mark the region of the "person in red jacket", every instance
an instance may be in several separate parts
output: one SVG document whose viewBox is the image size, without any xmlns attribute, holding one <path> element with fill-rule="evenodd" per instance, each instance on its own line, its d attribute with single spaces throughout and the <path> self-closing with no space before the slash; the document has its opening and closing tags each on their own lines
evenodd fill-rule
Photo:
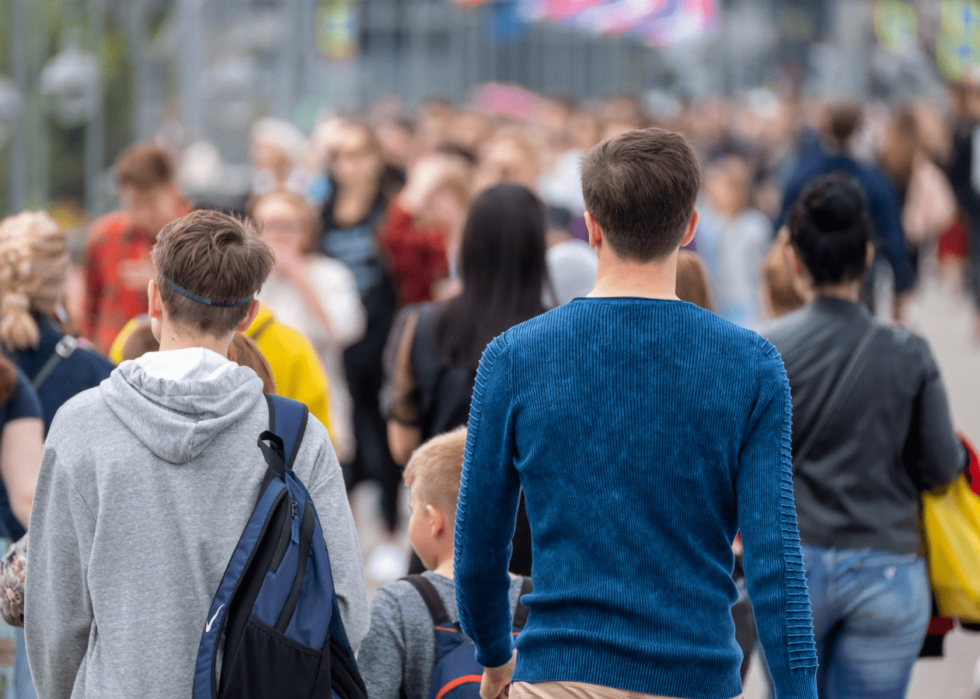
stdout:
<svg viewBox="0 0 980 699">
<path fill-rule="evenodd" d="M 406 187 L 389 206 L 386 219 L 379 233 L 379 241 L 389 268 L 395 279 L 400 306 L 435 299 L 434 283 L 449 276 L 455 264 L 454 254 L 465 217 L 470 195 L 470 164 L 458 153 L 438 152 L 420 159 L 411 169 Z"/>
<path fill-rule="evenodd" d="M 131 318 L 147 312 L 147 283 L 157 276 L 149 256 L 161 228 L 190 210 L 179 194 L 168 154 L 158 145 L 151 143 L 138 143 L 125 150 L 116 162 L 115 176 L 123 208 L 96 219 L 91 225 L 88 236 L 85 275 L 86 299 L 81 324 L 83 334 L 91 339 L 100 351 L 107 354 L 114 339 Z"/>
</svg>

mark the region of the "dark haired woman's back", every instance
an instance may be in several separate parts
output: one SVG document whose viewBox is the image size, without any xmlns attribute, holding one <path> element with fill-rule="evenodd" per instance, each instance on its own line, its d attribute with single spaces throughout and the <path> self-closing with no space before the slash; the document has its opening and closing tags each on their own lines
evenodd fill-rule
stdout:
<svg viewBox="0 0 980 699">
<path fill-rule="evenodd" d="M 519 185 L 503 184 L 487 190 L 474 198 L 463 233 L 460 266 L 464 281 L 462 293 L 447 301 L 406 307 L 396 321 L 386 349 L 387 384 L 384 391 L 390 444 L 396 460 L 404 464 L 417 444 L 467 423 L 477 367 L 486 345 L 504 331 L 544 312 L 543 295 L 547 282 L 544 206 L 533 193 Z M 521 503 L 510 571 L 529 576 L 531 564 L 530 529 Z"/>
</svg>

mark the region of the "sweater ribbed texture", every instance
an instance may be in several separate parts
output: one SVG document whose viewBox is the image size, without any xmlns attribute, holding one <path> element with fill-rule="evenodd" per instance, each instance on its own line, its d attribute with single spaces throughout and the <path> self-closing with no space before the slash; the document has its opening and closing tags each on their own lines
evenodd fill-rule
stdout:
<svg viewBox="0 0 980 699">
<path fill-rule="evenodd" d="M 748 586 L 778 697 L 815 699 L 816 656 L 793 497 L 791 469 L 791 405 L 788 381 L 779 356 L 767 341 L 692 305 L 677 301 L 625 299 L 579 299 L 506 332 L 487 347 L 475 383 L 456 521 L 456 589 L 462 628 L 477 643 L 477 659 L 489 668 L 505 663 L 512 653 L 507 567 L 520 490 L 524 489 L 533 542 L 533 593 L 523 599 L 532 614 L 519 640 L 515 682 L 579 681 L 669 697 L 727 699 L 740 695 L 739 660 L 730 608 L 736 599 L 730 542 L 742 530 Z"/>
</svg>

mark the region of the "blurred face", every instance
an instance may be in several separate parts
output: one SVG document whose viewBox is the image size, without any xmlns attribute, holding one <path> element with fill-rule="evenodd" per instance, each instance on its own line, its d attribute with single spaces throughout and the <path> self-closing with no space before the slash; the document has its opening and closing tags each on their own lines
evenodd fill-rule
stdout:
<svg viewBox="0 0 980 699">
<path fill-rule="evenodd" d="M 253 141 L 250 155 L 253 166 L 256 170 L 261 170 L 271 172 L 281 184 L 288 177 L 290 168 L 290 157 L 278 146 L 268 141 Z"/>
<path fill-rule="evenodd" d="M 536 191 L 538 173 L 536 164 L 519 144 L 511 140 L 501 140 L 490 146 L 480 164 L 481 174 L 481 184 L 486 187 L 501 183 L 510 183 L 521 184 L 532 191 Z"/>
<path fill-rule="evenodd" d="M 130 187 L 123 187 L 119 194 L 124 208 L 129 215 L 135 227 L 142 229 L 153 235 L 157 235 L 163 227 L 180 216 L 181 202 L 174 185 L 163 185 L 145 191 Z"/>
<path fill-rule="evenodd" d="M 340 187 L 363 187 L 376 186 L 383 168 L 382 156 L 374 147 L 370 137 L 364 130 L 359 128 L 345 128 L 338 140 L 333 156 L 332 169 L 333 176 Z"/>
<path fill-rule="evenodd" d="M 298 255 L 303 253 L 307 240 L 307 231 L 304 230 L 302 218 L 291 203 L 283 198 L 274 195 L 263 198 L 253 212 L 255 220 L 261 225 L 262 235 L 280 258 L 282 253 Z"/>
</svg>

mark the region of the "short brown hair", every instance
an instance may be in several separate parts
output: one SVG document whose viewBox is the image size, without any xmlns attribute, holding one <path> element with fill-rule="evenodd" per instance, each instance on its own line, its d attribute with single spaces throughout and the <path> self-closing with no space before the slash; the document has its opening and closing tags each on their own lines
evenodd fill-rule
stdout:
<svg viewBox="0 0 980 699">
<path fill-rule="evenodd" d="M 601 227 L 613 250 L 622 257 L 642 262 L 664 257 L 678 247 L 694 209 L 701 183 L 700 168 L 694 151 L 681 135 L 658 128 L 650 128 L 626 132 L 603 141 L 585 155 L 582 165 L 582 188 L 587 210 Z"/>
<path fill-rule="evenodd" d="M 157 187 L 172 184 L 174 180 L 172 166 L 169 155 L 163 148 L 152 142 L 136 143 L 126 149 L 117 159 L 115 167 L 115 176 L 117 185 L 120 189 L 129 187 L 141 191 L 147 191 Z"/>
<path fill-rule="evenodd" d="M 433 438 L 426 442 L 415 451 L 404 470 L 404 479 L 407 485 L 417 492 L 424 503 L 436 505 L 455 518 L 467 437 L 467 428 L 463 426 Z"/>
<path fill-rule="evenodd" d="M 160 233 L 150 255 L 158 272 L 158 284 L 163 302 L 173 322 L 185 324 L 218 337 L 228 334 L 246 318 L 249 308 L 247 303 L 233 307 L 218 307 L 194 300 L 178 292 L 167 280 L 195 295 L 220 302 L 235 302 L 256 294 L 274 267 L 275 257 L 270 247 L 256 232 L 251 222 L 235 218 L 219 212 L 202 210 L 193 212 L 168 224 Z"/>
</svg>

